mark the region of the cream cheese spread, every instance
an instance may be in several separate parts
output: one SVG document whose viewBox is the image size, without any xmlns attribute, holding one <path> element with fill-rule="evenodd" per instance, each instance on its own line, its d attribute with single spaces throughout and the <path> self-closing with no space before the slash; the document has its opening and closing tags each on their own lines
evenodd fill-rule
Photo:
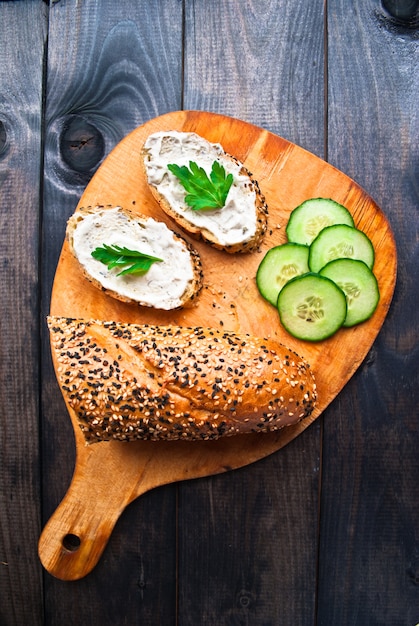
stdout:
<svg viewBox="0 0 419 626">
<path fill-rule="evenodd" d="M 154 133 L 147 138 L 144 147 L 148 154 L 144 161 L 149 184 L 153 185 L 170 206 L 173 211 L 198 228 L 207 230 L 214 235 L 220 244 L 227 246 L 245 242 L 254 237 L 257 228 L 256 209 L 256 193 L 253 185 L 248 176 L 240 173 L 242 165 L 226 155 L 221 145 L 212 143 L 192 132 L 163 131 Z M 176 177 L 169 170 L 167 166 L 172 163 L 189 166 L 189 161 L 195 161 L 209 176 L 214 160 L 222 164 L 227 173 L 233 174 L 233 182 L 228 194 L 225 206 L 219 209 L 194 211 L 185 202 L 186 191 Z"/>
<path fill-rule="evenodd" d="M 150 218 L 136 220 L 131 218 L 118 207 L 85 214 L 78 222 L 73 234 L 73 249 L 80 263 L 91 276 L 98 281 L 107 289 L 114 291 L 143 305 L 166 310 L 176 308 L 182 304 L 182 297 L 193 279 L 193 266 L 189 251 L 181 241 L 177 239 L 165 224 Z M 163 259 L 162 263 L 156 261 L 144 275 L 131 274 L 119 276 L 120 268 L 108 269 L 106 265 L 91 256 L 92 251 L 104 244 L 121 246 Z"/>
</svg>

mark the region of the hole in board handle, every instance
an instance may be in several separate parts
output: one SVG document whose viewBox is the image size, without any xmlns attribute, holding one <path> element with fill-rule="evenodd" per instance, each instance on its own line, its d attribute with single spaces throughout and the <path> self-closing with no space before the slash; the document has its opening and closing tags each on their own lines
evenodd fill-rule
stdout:
<svg viewBox="0 0 419 626">
<path fill-rule="evenodd" d="M 76 552 L 79 548 L 81 544 L 81 540 L 77 535 L 70 533 L 63 537 L 62 544 L 64 548 L 70 552 Z"/>
</svg>

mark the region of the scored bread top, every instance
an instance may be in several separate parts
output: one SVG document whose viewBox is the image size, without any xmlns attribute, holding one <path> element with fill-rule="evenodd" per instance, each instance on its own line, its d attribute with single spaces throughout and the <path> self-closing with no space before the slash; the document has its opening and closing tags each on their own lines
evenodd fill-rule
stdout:
<svg viewBox="0 0 419 626">
<path fill-rule="evenodd" d="M 74 413 L 87 442 L 115 439 L 122 440 L 148 439 L 185 440 L 215 439 L 240 433 L 273 431 L 298 422 L 311 414 L 317 398 L 314 377 L 307 362 L 288 348 L 273 340 L 202 327 L 157 326 L 54 317 L 48 317 L 48 323 L 57 375 L 65 400 Z"/>
<path fill-rule="evenodd" d="M 267 224 L 267 207 L 265 199 L 250 172 L 234 157 L 226 153 L 220 144 L 211 143 L 194 132 L 161 131 L 152 134 L 146 139 L 143 149 L 145 173 L 152 192 L 163 210 L 191 235 L 199 237 L 218 248 L 231 253 L 240 252 L 250 252 L 257 249 L 266 230 Z M 178 179 L 168 168 L 169 163 L 188 167 L 191 161 L 204 169 L 209 177 L 214 160 L 222 165 L 227 174 L 233 174 L 233 183 L 228 193 L 224 207 L 217 209 L 193 210 L 184 199 L 187 193 Z"/>
<path fill-rule="evenodd" d="M 202 269 L 199 255 L 184 238 L 170 230 L 165 223 L 157 221 L 148 216 L 135 214 L 121 207 L 105 206 L 82 208 L 72 215 L 67 224 L 66 236 L 72 253 L 79 263 L 84 276 L 97 287 L 116 299 L 158 309 L 171 310 L 190 305 L 202 287 Z M 118 275 L 122 269 L 116 267 L 109 270 L 105 264 L 92 257 L 92 250 L 105 244 L 111 246 L 116 245 L 156 257 L 163 260 L 154 263 L 145 274 Z"/>
</svg>

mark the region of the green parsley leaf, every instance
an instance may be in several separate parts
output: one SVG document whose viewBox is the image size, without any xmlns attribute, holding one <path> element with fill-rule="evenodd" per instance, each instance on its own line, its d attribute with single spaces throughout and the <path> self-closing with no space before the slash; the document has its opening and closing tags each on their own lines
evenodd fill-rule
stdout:
<svg viewBox="0 0 419 626">
<path fill-rule="evenodd" d="M 116 267 L 125 268 L 117 274 L 118 276 L 130 274 L 135 274 L 142 275 L 146 273 L 154 262 L 159 262 L 164 260 L 137 251 L 115 245 L 108 246 L 104 243 L 102 247 L 98 247 L 92 251 L 91 256 L 97 260 L 105 264 L 110 270 Z"/>
<path fill-rule="evenodd" d="M 187 193 L 185 200 L 192 210 L 209 210 L 218 209 L 224 207 L 228 193 L 233 182 L 233 176 L 231 173 L 227 175 L 223 166 L 215 160 L 209 177 L 203 168 L 198 166 L 195 162 L 190 161 L 189 166 L 179 166 L 175 164 L 169 164 L 168 169 L 177 177 Z"/>
</svg>

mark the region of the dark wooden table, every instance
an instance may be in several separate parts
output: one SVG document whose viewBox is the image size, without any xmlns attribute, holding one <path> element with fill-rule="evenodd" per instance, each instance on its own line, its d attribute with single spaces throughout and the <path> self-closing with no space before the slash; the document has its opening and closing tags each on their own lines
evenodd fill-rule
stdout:
<svg viewBox="0 0 419 626">
<path fill-rule="evenodd" d="M 419 623 L 419 420 L 418 367 L 419 45 L 418 1 L 340 0 L 223 0 L 120 0 L 60 1 L 23 0 L 0 2 L 0 236 L 2 290 L 0 358 L 0 516 L 0 622 L 2 626 L 50 625 L 275 626 L 317 625 L 328 626 L 414 626 Z M 134 501 L 123 514 L 97 567 L 81 581 L 63 582 L 46 573 L 38 560 L 37 543 L 42 529 L 69 487 L 75 460 L 73 433 L 51 364 L 45 319 L 66 223 L 86 185 L 105 156 L 131 129 L 160 114 L 181 108 L 213 111 L 234 116 L 268 129 L 322 157 L 356 180 L 380 204 L 394 231 L 398 249 L 398 282 L 388 317 L 365 362 L 323 415 L 287 447 L 253 465 L 225 474 L 159 488 Z"/>
</svg>

